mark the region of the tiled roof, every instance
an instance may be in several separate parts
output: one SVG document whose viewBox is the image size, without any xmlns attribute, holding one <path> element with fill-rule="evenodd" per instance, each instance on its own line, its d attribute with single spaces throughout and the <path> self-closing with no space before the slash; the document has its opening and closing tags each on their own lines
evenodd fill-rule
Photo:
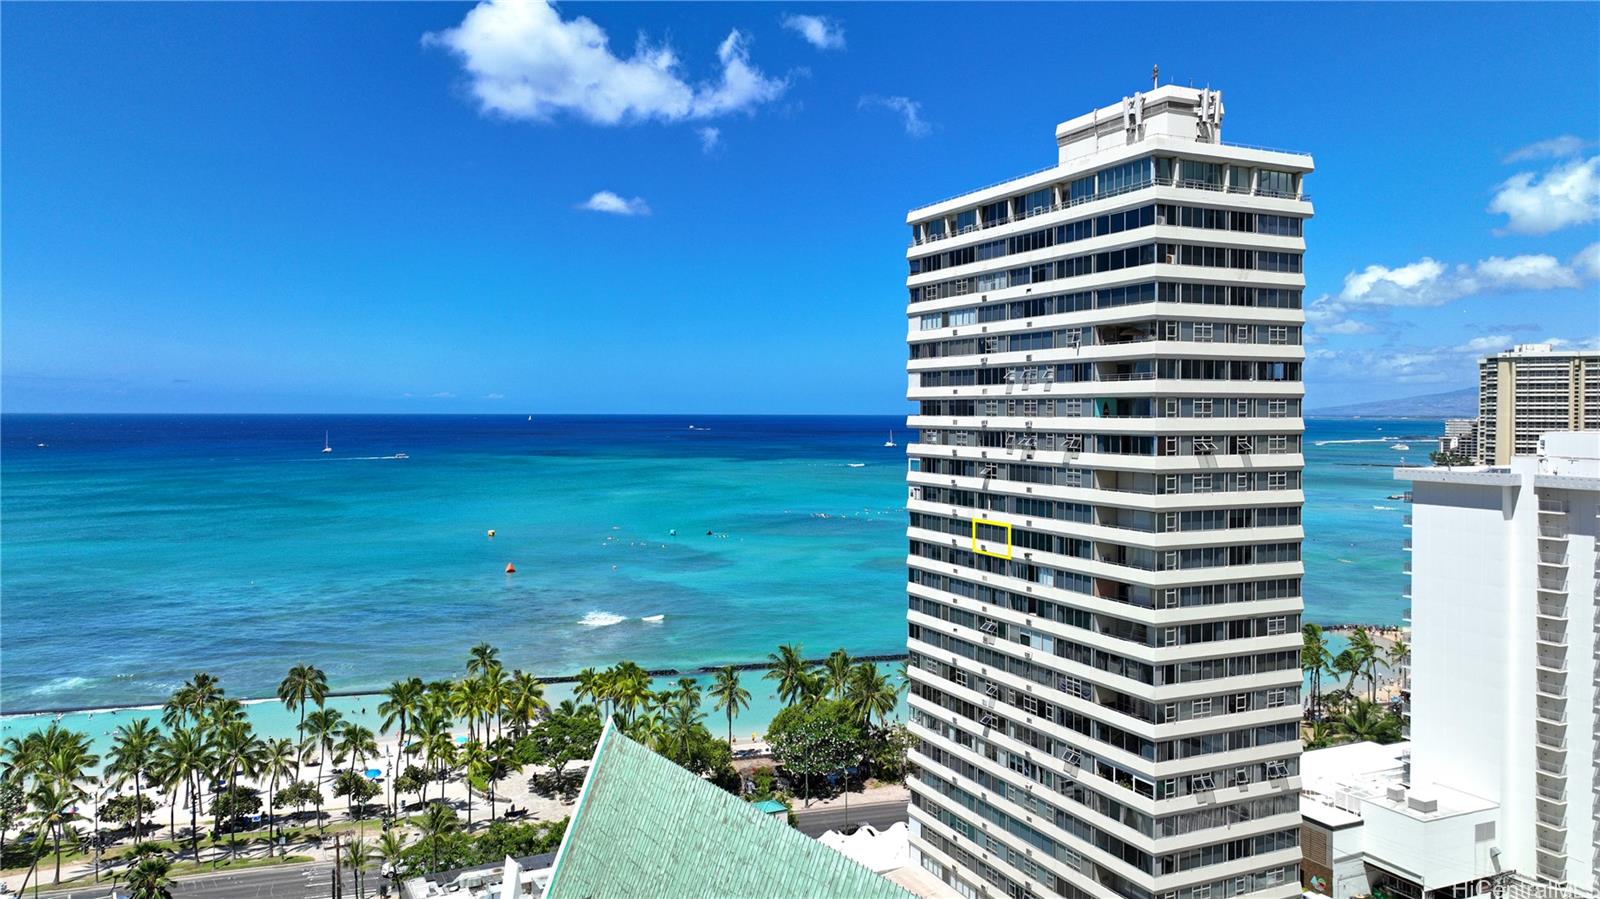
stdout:
<svg viewBox="0 0 1600 899">
<path fill-rule="evenodd" d="M 910 899 L 911 893 L 624 736 L 608 722 L 558 854 L 545 899 L 626 899 L 630 897 L 763 899 Z"/>
</svg>

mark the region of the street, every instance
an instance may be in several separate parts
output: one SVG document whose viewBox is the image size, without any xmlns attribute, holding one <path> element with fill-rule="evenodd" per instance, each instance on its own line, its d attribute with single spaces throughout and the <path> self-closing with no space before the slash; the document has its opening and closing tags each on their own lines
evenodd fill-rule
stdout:
<svg viewBox="0 0 1600 899">
<path fill-rule="evenodd" d="M 331 893 L 331 866 L 324 862 L 299 865 L 290 865 L 205 874 L 176 879 L 172 892 L 174 899 L 328 899 Z M 111 895 L 113 887 L 108 879 L 96 886 L 87 886 L 61 891 L 40 890 L 39 897 L 51 899 L 97 899 Z M 356 899 L 355 884 L 349 872 L 344 872 L 344 899 Z M 369 896 L 377 892 L 379 878 L 375 871 L 366 877 L 365 890 Z M 118 885 L 120 894 L 126 896 L 126 888 Z"/>
<path fill-rule="evenodd" d="M 848 809 L 842 804 L 804 809 L 797 804 L 795 809 L 799 830 L 814 838 L 829 830 L 843 830 L 848 820 L 850 826 L 868 823 L 881 830 L 897 822 L 907 821 L 907 800 L 902 798 L 883 800 L 869 800 L 849 803 Z"/>
</svg>

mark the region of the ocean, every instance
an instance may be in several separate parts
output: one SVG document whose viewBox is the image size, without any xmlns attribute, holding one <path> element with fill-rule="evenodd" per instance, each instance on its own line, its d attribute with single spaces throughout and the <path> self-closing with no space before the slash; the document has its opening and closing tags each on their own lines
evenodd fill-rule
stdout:
<svg viewBox="0 0 1600 899">
<path fill-rule="evenodd" d="M 339 691 L 377 690 L 399 676 L 458 676 L 469 647 L 484 640 L 499 646 L 505 666 L 553 676 L 629 658 L 650 669 L 761 660 L 781 642 L 798 642 L 814 657 L 841 646 L 858 655 L 904 651 L 905 419 L 896 417 L 223 415 L 125 416 L 8 414 L 0 418 L 0 711 L 7 736 L 47 719 L 21 711 L 155 704 L 197 670 L 217 674 L 234 697 L 267 697 L 292 663 L 316 663 Z M 1405 488 L 1390 472 L 1402 459 L 1424 463 L 1439 421 L 1313 420 L 1307 423 L 1306 596 L 1308 621 L 1398 623 L 1404 603 L 1402 503 L 1384 498 Z M 740 729 L 760 725 L 773 707 L 763 683 Z M 279 732 L 288 720 L 271 702 L 251 709 Z M 353 713 L 374 704 L 361 697 L 343 701 Z M 122 718 L 101 712 L 91 731 Z M 900 447 L 881 446 L 892 430 Z"/>
</svg>

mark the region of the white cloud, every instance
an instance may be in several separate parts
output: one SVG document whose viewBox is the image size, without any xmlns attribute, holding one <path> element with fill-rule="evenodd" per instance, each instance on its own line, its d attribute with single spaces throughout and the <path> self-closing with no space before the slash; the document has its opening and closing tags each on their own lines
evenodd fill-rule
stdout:
<svg viewBox="0 0 1600 899">
<path fill-rule="evenodd" d="M 614 192 L 603 190 L 595 193 L 578 208 L 599 212 L 628 216 L 650 214 L 650 208 L 644 199 L 640 197 L 625 199 Z"/>
<path fill-rule="evenodd" d="M 1544 290 L 1580 287 L 1584 278 L 1580 272 L 1545 254 L 1526 254 L 1512 257 L 1490 257 L 1472 265 L 1461 264 L 1451 267 L 1428 257 L 1394 269 L 1375 264 L 1346 276 L 1338 301 L 1348 307 L 1365 306 L 1424 307 L 1438 306 L 1475 294 L 1521 290 Z"/>
<path fill-rule="evenodd" d="M 1513 338 L 1508 335 L 1489 335 L 1475 338 L 1451 348 L 1448 352 L 1474 355 L 1495 353 L 1509 348 L 1513 342 Z"/>
<path fill-rule="evenodd" d="M 707 126 L 697 129 L 697 133 L 701 141 L 703 152 L 710 153 L 720 142 L 720 129 L 713 126 Z"/>
<path fill-rule="evenodd" d="M 931 125 L 921 118 L 921 103 L 902 96 L 874 96 L 870 95 L 861 97 L 857 108 L 880 107 L 889 109 L 902 116 L 907 134 L 913 137 L 923 137 L 931 132 Z"/>
<path fill-rule="evenodd" d="M 782 19 L 783 26 L 795 32 L 819 50 L 843 49 L 845 45 L 843 29 L 837 21 L 825 17 L 809 15 L 789 15 Z"/>
<path fill-rule="evenodd" d="M 1542 234 L 1600 219 L 1600 155 L 1585 160 L 1575 159 L 1555 165 L 1544 173 L 1520 172 L 1499 185 L 1487 211 L 1507 215 L 1506 232 Z"/>
<path fill-rule="evenodd" d="M 490 393 L 486 394 L 484 398 L 490 400 L 497 400 L 504 399 L 504 394 L 500 393 Z"/>
<path fill-rule="evenodd" d="M 1571 266 L 1580 276 L 1591 279 L 1600 279 L 1600 243 L 1591 243 L 1576 254 L 1571 262 Z"/>
<path fill-rule="evenodd" d="M 1574 135 L 1563 135 L 1558 137 L 1536 142 L 1517 149 L 1506 156 L 1503 161 L 1508 164 L 1520 161 L 1550 158 L 1563 158 L 1577 155 L 1594 145 L 1594 141 L 1585 140 Z"/>
<path fill-rule="evenodd" d="M 641 36 L 632 55 L 625 59 L 612 54 L 605 31 L 585 16 L 564 21 L 555 8 L 542 0 L 485 0 L 472 8 L 457 27 L 423 35 L 423 44 L 443 46 L 459 57 L 481 111 L 524 120 L 547 121 L 564 111 L 601 126 L 651 120 L 670 122 L 708 118 L 753 108 L 782 96 L 788 81 L 767 77 L 751 63 L 742 34 L 734 29 L 719 47 L 720 81 L 693 85 L 682 79 L 678 57 L 668 45 L 652 45 Z"/>
</svg>

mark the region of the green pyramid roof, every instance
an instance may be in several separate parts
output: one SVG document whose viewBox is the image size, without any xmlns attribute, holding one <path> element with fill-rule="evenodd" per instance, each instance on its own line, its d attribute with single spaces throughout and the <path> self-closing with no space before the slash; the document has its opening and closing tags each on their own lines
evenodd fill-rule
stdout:
<svg viewBox="0 0 1600 899">
<path fill-rule="evenodd" d="M 608 722 L 556 858 L 545 899 L 626 899 L 630 897 L 727 897 L 731 899 L 909 899 L 911 894 L 851 859 L 819 843 L 626 737 Z"/>
</svg>

